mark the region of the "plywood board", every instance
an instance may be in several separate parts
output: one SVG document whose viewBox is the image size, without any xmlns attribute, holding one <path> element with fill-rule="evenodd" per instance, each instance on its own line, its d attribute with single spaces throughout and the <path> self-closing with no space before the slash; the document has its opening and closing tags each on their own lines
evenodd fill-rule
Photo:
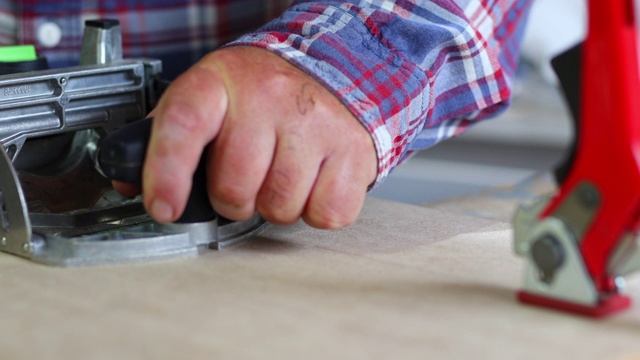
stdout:
<svg viewBox="0 0 640 360">
<path fill-rule="evenodd" d="M 640 359 L 640 306 L 605 320 L 594 320 L 517 304 L 514 293 L 520 284 L 523 263 L 512 254 L 510 224 L 369 198 L 362 215 L 354 226 L 341 231 L 319 231 L 300 224 L 288 227 L 273 227 L 248 243 L 222 251 L 208 251 L 197 257 L 156 263 L 62 269 L 43 266 L 0 253 L 0 359 L 422 359 Z M 640 300 L 640 278 L 630 278 L 629 293 Z"/>
</svg>

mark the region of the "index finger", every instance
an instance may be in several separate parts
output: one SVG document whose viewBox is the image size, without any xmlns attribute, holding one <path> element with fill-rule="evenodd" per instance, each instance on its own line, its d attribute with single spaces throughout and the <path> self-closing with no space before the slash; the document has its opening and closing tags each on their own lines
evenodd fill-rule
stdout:
<svg viewBox="0 0 640 360">
<path fill-rule="evenodd" d="M 154 121 L 143 171 L 143 190 L 145 207 L 152 217 L 161 222 L 175 221 L 183 211 L 192 185 L 192 177 L 206 145 L 212 141 L 219 131 L 228 107 L 228 98 L 224 83 L 214 65 L 205 58 L 174 81 L 166 91 L 154 112 Z"/>
</svg>

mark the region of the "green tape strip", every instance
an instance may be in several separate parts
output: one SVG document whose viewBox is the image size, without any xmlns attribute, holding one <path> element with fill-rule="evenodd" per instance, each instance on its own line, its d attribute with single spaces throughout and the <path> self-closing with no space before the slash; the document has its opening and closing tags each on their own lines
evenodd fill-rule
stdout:
<svg viewBox="0 0 640 360">
<path fill-rule="evenodd" d="M 0 46 L 0 62 L 12 62 L 29 61 L 36 60 L 37 56 L 35 48 L 33 45 L 15 45 L 13 46 Z"/>
</svg>

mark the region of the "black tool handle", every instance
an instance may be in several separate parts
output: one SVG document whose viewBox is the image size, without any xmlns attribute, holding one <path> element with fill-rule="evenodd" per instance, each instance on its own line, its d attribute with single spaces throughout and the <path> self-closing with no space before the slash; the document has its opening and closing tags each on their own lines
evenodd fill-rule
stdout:
<svg viewBox="0 0 640 360">
<path fill-rule="evenodd" d="M 102 140 L 98 156 L 98 163 L 103 173 L 110 179 L 140 185 L 142 184 L 142 170 L 149 140 L 153 118 L 148 118 L 130 124 L 111 133 Z M 193 223 L 213 220 L 217 215 L 210 204 L 206 188 L 206 175 L 205 166 L 206 148 L 193 177 L 192 189 L 184 212 L 176 222 L 181 223 Z"/>
</svg>

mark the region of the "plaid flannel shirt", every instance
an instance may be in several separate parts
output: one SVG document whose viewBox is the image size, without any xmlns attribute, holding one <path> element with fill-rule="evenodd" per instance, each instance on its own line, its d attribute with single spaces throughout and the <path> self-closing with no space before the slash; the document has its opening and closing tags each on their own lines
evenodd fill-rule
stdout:
<svg viewBox="0 0 640 360">
<path fill-rule="evenodd" d="M 150 56 L 163 59 L 166 74 L 173 77 L 208 52 L 232 40 L 227 46 L 245 45 L 262 47 L 281 56 L 313 76 L 341 99 L 372 135 L 378 156 L 378 184 L 399 163 L 415 150 L 424 149 L 460 133 L 477 121 L 501 112 L 509 102 L 510 88 L 517 64 L 520 41 L 530 0 L 384 0 L 322 1 L 298 0 L 290 8 L 288 0 L 23 0 L 14 1 L 0 0 L 0 44 L 31 43 L 56 66 L 68 66 L 77 62 L 84 19 L 101 17 L 117 17 L 122 24 L 124 53 L 127 57 Z M 53 35 L 42 32 L 53 27 L 61 30 L 59 40 Z"/>
</svg>

